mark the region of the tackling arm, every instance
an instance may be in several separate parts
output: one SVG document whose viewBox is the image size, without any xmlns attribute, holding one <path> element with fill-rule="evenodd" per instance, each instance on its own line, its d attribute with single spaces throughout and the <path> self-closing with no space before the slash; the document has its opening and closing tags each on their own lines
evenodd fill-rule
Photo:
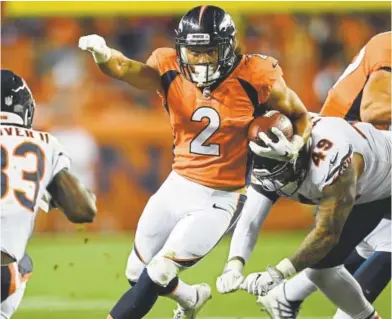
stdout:
<svg viewBox="0 0 392 319">
<path fill-rule="evenodd" d="M 248 187 L 247 197 L 248 197 L 241 215 L 233 234 L 230 247 L 229 258 L 229 264 L 231 260 L 240 260 L 243 266 L 253 250 L 256 243 L 259 232 L 264 222 L 268 215 L 273 204 L 273 201 L 255 189 L 258 185 L 252 186 L 252 185 Z"/>
<path fill-rule="evenodd" d="M 236 291 L 240 286 L 244 279 L 242 271 L 246 261 L 253 250 L 256 243 L 259 231 L 270 211 L 273 201 L 266 196 L 258 192 L 253 186 L 249 186 L 247 194 L 248 198 L 246 202 L 240 218 L 235 229 L 231 242 L 230 248 L 229 259 L 221 276 L 217 278 L 216 284 L 217 290 L 221 293 L 228 293 Z"/>
<path fill-rule="evenodd" d="M 69 220 L 74 223 L 91 223 L 96 214 L 95 196 L 81 185 L 78 179 L 69 173 L 67 169 L 63 169 L 54 177 L 47 189 L 50 194 L 55 205 L 61 209 Z"/>
<path fill-rule="evenodd" d="M 352 162 L 334 184 L 326 186 L 323 191 L 323 198 L 318 208 L 318 213 L 316 219 L 316 226 L 308 235 L 302 243 L 300 247 L 293 256 L 289 258 L 290 262 L 297 272 L 314 265 L 325 257 L 338 242 L 342 231 L 348 217 L 354 205 L 356 196 L 356 188 L 357 180 L 359 176 L 361 161 L 360 155 L 354 154 Z"/>
<path fill-rule="evenodd" d="M 360 108 L 360 116 L 362 121 L 377 125 L 391 125 L 391 70 L 380 69 L 380 70 L 373 72 L 370 76 L 364 88 Z"/>
</svg>

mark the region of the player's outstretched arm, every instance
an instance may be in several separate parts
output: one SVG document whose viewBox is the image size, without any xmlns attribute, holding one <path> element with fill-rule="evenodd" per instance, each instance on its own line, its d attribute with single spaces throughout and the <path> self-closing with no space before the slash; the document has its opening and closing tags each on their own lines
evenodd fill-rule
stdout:
<svg viewBox="0 0 392 319">
<path fill-rule="evenodd" d="M 302 243 L 300 247 L 294 255 L 289 259 L 297 272 L 309 267 L 313 266 L 324 258 L 338 242 L 343 228 L 354 205 L 356 196 L 356 186 L 358 177 L 362 168 L 363 162 L 359 155 L 355 154 L 351 164 L 345 164 L 347 167 L 339 178 L 334 183 L 323 188 L 323 197 L 318 208 L 316 219 L 316 226 L 308 235 Z"/>
<path fill-rule="evenodd" d="M 75 176 L 69 173 L 67 169 L 62 169 L 53 179 L 53 180 L 47 188 L 48 191 L 52 197 L 52 201 L 54 202 L 55 206 L 61 209 L 69 220 L 74 223 L 90 223 L 93 221 L 97 211 L 95 201 L 95 196 L 84 187 Z"/>
<path fill-rule="evenodd" d="M 126 58 L 122 53 L 107 46 L 104 38 L 94 34 L 81 37 L 79 40 L 79 48 L 91 52 L 95 61 L 101 70 L 106 74 L 112 77 L 126 82 L 132 86 L 142 90 L 155 92 L 161 88 L 160 74 L 157 70 L 146 64 Z"/>
<path fill-rule="evenodd" d="M 370 76 L 364 88 L 361 102 L 360 111 L 361 120 L 376 125 L 391 125 L 391 70 L 380 69 L 380 70 L 373 72 Z"/>
<path fill-rule="evenodd" d="M 294 125 L 295 133 L 297 136 L 296 140 L 293 140 L 293 143 L 297 143 L 298 149 L 307 141 L 310 136 L 312 126 L 309 114 L 305 106 L 301 100 L 296 93 L 287 86 L 282 76 L 280 76 L 276 81 L 271 91 L 267 104 L 270 109 L 276 110 L 284 114 L 290 118 Z"/>
<path fill-rule="evenodd" d="M 255 246 L 259 232 L 265 220 L 268 215 L 274 202 L 263 194 L 258 192 L 253 186 L 248 187 L 247 200 L 235 229 L 231 240 L 229 256 L 223 272 L 217 279 L 216 284 L 217 290 L 221 293 L 229 293 L 238 290 L 244 279 L 242 272 L 244 266 Z"/>
</svg>

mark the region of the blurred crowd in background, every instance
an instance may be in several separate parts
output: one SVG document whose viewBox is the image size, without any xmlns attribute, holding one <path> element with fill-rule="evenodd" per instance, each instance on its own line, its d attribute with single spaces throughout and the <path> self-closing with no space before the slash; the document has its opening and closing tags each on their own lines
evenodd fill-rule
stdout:
<svg viewBox="0 0 392 319">
<path fill-rule="evenodd" d="M 41 111 L 47 116 L 53 115 L 57 118 L 69 109 L 69 105 L 74 104 L 78 114 L 84 115 L 93 112 L 94 116 L 117 110 L 146 110 L 160 107 L 159 99 L 152 95 L 144 93 L 102 75 L 89 55 L 80 51 L 77 46 L 79 36 L 95 33 L 104 37 L 108 45 L 119 50 L 128 57 L 145 62 L 153 50 L 160 47 L 174 47 L 175 30 L 181 17 L 87 18 L 83 19 L 59 18 L 22 19 L 18 20 L 4 19 L 1 27 L 2 45 L 2 63 L 12 68 L 24 76 L 34 92 Z M 273 56 L 278 59 L 285 73 L 285 78 L 288 83 L 300 96 L 311 110 L 317 111 L 325 98 L 328 90 L 343 70 L 369 38 L 375 34 L 390 30 L 390 14 L 369 14 L 342 15 L 330 14 L 311 15 L 275 14 L 236 17 L 241 45 L 244 53 L 259 53 Z"/>
<path fill-rule="evenodd" d="M 73 158 L 74 168 L 89 187 L 97 191 L 105 211 L 100 220 L 103 228 L 119 227 L 113 214 L 140 214 L 146 199 L 159 185 L 170 170 L 171 154 L 171 135 L 168 120 L 158 95 L 142 92 L 102 74 L 89 54 L 78 49 L 78 40 L 81 35 L 98 34 L 105 38 L 108 45 L 124 53 L 128 57 L 145 62 L 152 51 L 160 47 L 174 47 L 175 30 L 179 22 L 180 16 L 157 17 L 69 18 L 10 19 L 5 15 L 2 20 L 1 34 L 2 44 L 2 67 L 11 69 L 25 78 L 36 98 L 37 108 L 34 124 L 35 128 L 49 130 L 58 136 Z M 390 13 L 336 14 L 275 14 L 239 16 L 231 11 L 237 24 L 240 43 L 243 52 L 270 55 L 278 59 L 288 85 L 298 93 L 310 111 L 319 111 L 329 89 L 360 49 L 374 34 L 390 30 Z M 136 222 L 122 222 L 123 228 L 133 228 Z"/>
</svg>

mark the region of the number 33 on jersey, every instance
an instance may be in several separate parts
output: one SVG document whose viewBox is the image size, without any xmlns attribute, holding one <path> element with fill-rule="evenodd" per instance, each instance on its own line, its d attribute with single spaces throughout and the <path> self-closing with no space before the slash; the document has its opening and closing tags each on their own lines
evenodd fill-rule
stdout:
<svg viewBox="0 0 392 319">
<path fill-rule="evenodd" d="M 1 140 L 1 203 L 3 215 L 10 213 L 16 216 L 15 212 L 22 213 L 26 212 L 33 213 L 37 212 L 37 204 L 42 197 L 48 185 L 54 176 L 61 170 L 70 166 L 70 160 L 56 139 L 48 133 L 12 126 L 3 126 L 0 128 Z"/>
<path fill-rule="evenodd" d="M 174 158 L 173 169 L 181 175 L 200 184 L 211 187 L 243 187 L 245 184 L 248 150 L 247 129 L 256 109 L 260 103 L 264 103 L 268 98 L 272 87 L 277 78 L 282 75 L 282 71 L 273 58 L 255 55 L 241 57 L 233 71 L 219 86 L 213 89 L 209 97 L 203 96 L 202 90 L 182 77 L 177 63 L 175 50 L 163 48 L 155 51 L 148 60 L 147 64 L 158 70 L 161 76 L 162 95 L 165 107 L 169 114 L 174 137 Z"/>
</svg>

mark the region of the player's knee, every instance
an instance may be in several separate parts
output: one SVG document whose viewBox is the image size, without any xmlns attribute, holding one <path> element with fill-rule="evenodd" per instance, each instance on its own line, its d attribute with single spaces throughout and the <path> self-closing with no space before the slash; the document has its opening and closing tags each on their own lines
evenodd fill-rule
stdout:
<svg viewBox="0 0 392 319">
<path fill-rule="evenodd" d="M 145 267 L 145 265 L 137 256 L 134 251 L 132 251 L 128 258 L 127 265 L 125 271 L 125 275 L 128 280 L 131 284 L 132 286 L 132 283 L 136 283 L 141 274 Z"/>
<path fill-rule="evenodd" d="M 165 287 L 177 276 L 179 268 L 172 260 L 166 258 L 161 256 L 153 257 L 153 260 L 148 264 L 147 269 L 148 274 L 151 279 L 155 283 L 160 286 Z"/>
<path fill-rule="evenodd" d="M 128 262 L 125 272 L 126 277 L 128 280 L 128 281 L 133 283 L 137 282 L 137 281 L 141 274 L 144 268 L 145 267 L 137 267 L 139 266 Z"/>
</svg>

